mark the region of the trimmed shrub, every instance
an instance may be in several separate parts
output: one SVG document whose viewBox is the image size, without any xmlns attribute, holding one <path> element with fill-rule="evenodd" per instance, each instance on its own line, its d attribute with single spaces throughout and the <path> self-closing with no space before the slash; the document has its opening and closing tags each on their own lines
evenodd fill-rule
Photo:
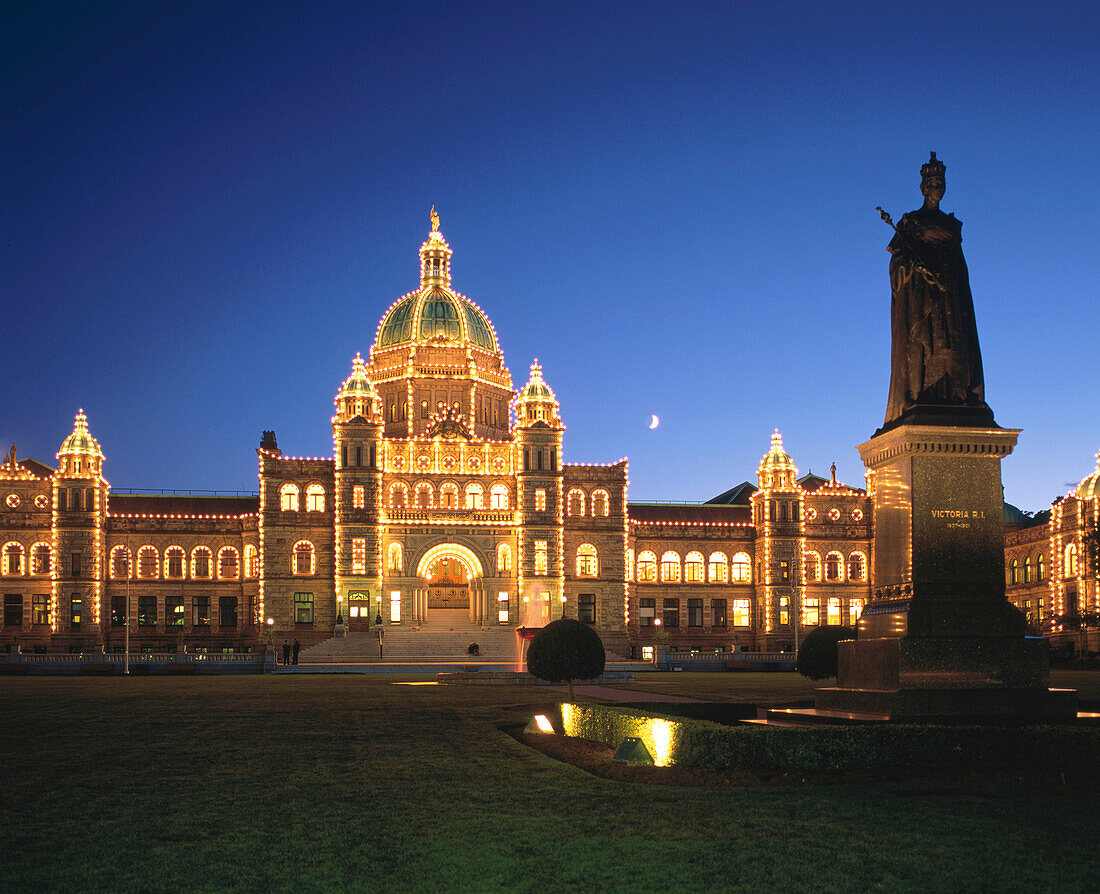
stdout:
<svg viewBox="0 0 1100 894">
<path fill-rule="evenodd" d="M 836 677 L 838 672 L 838 653 L 837 644 L 843 640 L 852 640 L 856 638 L 856 631 L 849 627 L 825 625 L 817 628 L 808 635 L 802 644 L 797 657 L 796 668 L 800 674 L 814 680 Z"/>
<path fill-rule="evenodd" d="M 605 650 L 599 635 L 589 626 L 575 619 L 563 618 L 546 625 L 533 639 L 527 651 L 527 670 L 540 679 L 554 683 L 568 682 L 572 699 L 572 680 L 591 679 L 602 675 L 605 665 Z"/>
</svg>

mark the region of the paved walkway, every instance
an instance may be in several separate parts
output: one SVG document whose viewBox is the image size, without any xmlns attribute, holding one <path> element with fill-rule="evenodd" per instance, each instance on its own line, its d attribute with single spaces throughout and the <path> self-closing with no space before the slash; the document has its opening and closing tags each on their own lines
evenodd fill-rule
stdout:
<svg viewBox="0 0 1100 894">
<path fill-rule="evenodd" d="M 582 694 L 592 697 L 610 701 L 631 702 L 698 702 L 700 699 L 673 695 L 668 695 L 620 687 L 615 687 L 596 685 L 574 684 L 574 694 Z M 568 692 L 568 686 L 548 686 L 544 688 L 557 692 Z"/>
</svg>

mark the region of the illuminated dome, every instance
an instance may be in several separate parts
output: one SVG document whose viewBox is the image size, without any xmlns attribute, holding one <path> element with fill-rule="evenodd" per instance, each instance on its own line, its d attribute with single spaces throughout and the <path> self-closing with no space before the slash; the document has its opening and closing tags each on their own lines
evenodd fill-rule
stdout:
<svg viewBox="0 0 1100 894">
<path fill-rule="evenodd" d="M 90 434 L 87 424 L 87 419 L 82 410 L 78 410 L 75 420 L 73 432 L 64 440 L 56 456 L 61 465 L 60 471 L 67 475 L 82 475 L 93 476 L 99 473 L 104 456 L 97 440 Z"/>
<path fill-rule="evenodd" d="M 797 487 L 796 482 L 798 471 L 792 459 L 784 450 L 780 433 L 777 428 L 772 435 L 770 450 L 764 455 L 758 468 L 758 480 L 761 488 L 768 488 L 793 490 Z"/>
<path fill-rule="evenodd" d="M 561 427 L 559 415 L 560 407 L 553 391 L 543 379 L 541 366 L 536 358 L 530 368 L 530 378 L 516 396 L 514 403 L 518 425 L 522 427 L 541 421 L 553 427 Z"/>
<path fill-rule="evenodd" d="M 1074 493 L 1080 499 L 1085 500 L 1100 497 L 1100 452 L 1097 455 L 1097 468 L 1079 484 Z"/>
<path fill-rule="evenodd" d="M 438 230 L 438 218 L 433 212 L 433 230 L 420 248 L 421 270 L 421 288 L 402 297 L 388 311 L 379 325 L 374 350 L 384 350 L 408 344 L 431 342 L 468 345 L 493 353 L 500 350 L 491 324 L 479 307 L 466 297 L 450 288 L 451 274 L 450 269 L 451 249 Z"/>
<path fill-rule="evenodd" d="M 352 373 L 341 385 L 335 397 L 336 416 L 339 421 L 349 421 L 358 417 L 368 418 L 378 410 L 380 399 L 373 385 L 369 380 L 365 363 L 361 355 L 357 353 L 353 361 Z"/>
</svg>

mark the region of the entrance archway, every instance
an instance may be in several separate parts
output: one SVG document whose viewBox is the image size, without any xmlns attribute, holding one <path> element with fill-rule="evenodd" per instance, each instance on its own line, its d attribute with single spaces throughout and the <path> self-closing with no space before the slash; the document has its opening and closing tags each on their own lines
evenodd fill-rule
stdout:
<svg viewBox="0 0 1100 894">
<path fill-rule="evenodd" d="M 418 562 L 416 573 L 421 583 L 414 596 L 414 613 L 418 621 L 427 622 L 430 611 L 464 610 L 471 621 L 483 622 L 487 612 L 487 602 L 483 583 L 484 569 L 479 557 L 470 548 L 454 543 L 437 544 L 425 552 Z"/>
</svg>

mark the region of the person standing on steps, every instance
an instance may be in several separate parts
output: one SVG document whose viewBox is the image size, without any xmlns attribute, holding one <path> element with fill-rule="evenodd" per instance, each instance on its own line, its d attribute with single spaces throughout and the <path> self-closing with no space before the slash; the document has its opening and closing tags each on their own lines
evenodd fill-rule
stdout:
<svg viewBox="0 0 1100 894">
<path fill-rule="evenodd" d="M 282 651 L 283 658 L 282 662 L 284 666 L 288 666 L 290 664 L 291 656 L 291 648 L 288 640 L 284 640 Z"/>
<path fill-rule="evenodd" d="M 296 639 L 293 644 L 293 665 L 297 666 L 299 662 L 300 642 Z"/>
</svg>

